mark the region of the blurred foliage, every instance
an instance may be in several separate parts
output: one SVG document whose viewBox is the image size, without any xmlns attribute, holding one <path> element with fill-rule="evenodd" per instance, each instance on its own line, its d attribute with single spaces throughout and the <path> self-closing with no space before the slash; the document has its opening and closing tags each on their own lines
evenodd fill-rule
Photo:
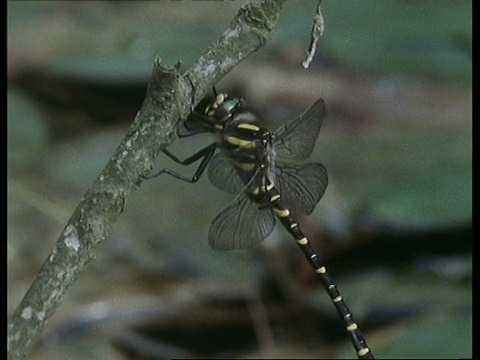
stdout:
<svg viewBox="0 0 480 360">
<path fill-rule="evenodd" d="M 44 150 L 48 143 L 49 139 L 49 133 L 45 117 L 40 106 L 32 99 L 20 91 L 17 90 L 7 91 L 7 117 L 8 157 L 9 164 L 22 164 L 33 160 L 38 152 Z"/>
<path fill-rule="evenodd" d="M 132 81 L 139 77 L 147 80 L 155 54 L 160 54 L 165 61 L 173 64 L 180 60 L 188 67 L 220 34 L 242 4 L 247 1 L 217 2 L 214 6 L 197 1 L 194 13 L 188 1 L 179 2 L 145 3 L 139 6 L 128 3 L 102 2 L 98 4 L 58 2 L 52 1 L 44 4 L 32 2 L 10 2 L 8 8 L 9 30 L 9 52 L 19 53 L 46 66 L 56 72 L 71 76 L 113 81 Z M 372 0 L 358 1 L 325 1 L 322 5 L 327 31 L 322 40 L 322 49 L 335 65 L 352 72 L 373 74 L 379 77 L 400 75 L 450 83 L 456 85 L 469 85 L 471 81 L 471 1 L 380 1 Z M 285 50 L 285 39 L 291 44 L 307 47 L 312 15 L 318 0 L 296 0 L 285 3 L 279 30 L 268 48 L 253 57 L 260 58 Z M 38 43 L 38 36 L 48 38 L 47 42 Z M 56 20 L 46 24 L 51 18 Z M 29 36 L 35 32 L 37 37 Z"/>
<path fill-rule="evenodd" d="M 329 189 L 313 214 L 300 222 L 322 254 L 377 357 L 471 358 L 471 309 L 472 119 L 471 72 L 472 1 L 372 1 L 322 1 L 326 29 L 311 69 L 299 68 L 309 41 L 310 26 L 317 1 L 289 1 L 285 3 L 279 30 L 269 44 L 233 70 L 217 88 L 246 98 L 248 106 L 272 129 L 302 112 L 320 96 L 327 102 L 327 115 L 312 159 L 324 163 L 329 172 Z M 263 245 L 249 251 L 215 252 L 208 246 L 207 235 L 211 219 L 233 198 L 210 186 L 206 178 L 191 186 L 165 176 L 147 182 L 129 199 L 111 237 L 99 249 L 98 259 L 73 287 L 46 330 L 44 341 L 31 358 L 40 359 L 212 357 L 349 358 L 354 353 L 338 318 L 314 274 L 286 232 L 278 227 Z M 12 312 L 50 250 L 59 232 L 85 191 L 106 164 L 142 102 L 155 54 L 173 65 L 180 59 L 186 69 L 219 35 L 245 1 L 204 2 L 176 1 L 148 2 L 12 2 L 7 3 L 8 77 L 8 314 Z M 170 149 L 183 158 L 212 141 L 207 135 L 176 141 Z M 157 167 L 171 167 L 187 175 L 194 173 L 194 167 L 182 169 L 161 155 Z"/>
<path fill-rule="evenodd" d="M 406 75 L 412 78 L 418 78 L 466 86 L 471 85 L 472 71 L 471 55 L 472 27 L 472 1 L 466 1 L 350 1 L 325 1 L 324 9 L 329 23 L 329 36 L 325 36 L 325 47 L 335 61 L 351 71 L 360 72 L 370 72 L 378 77 Z"/>
<path fill-rule="evenodd" d="M 370 128 L 364 128 L 363 134 L 344 134 L 328 137 L 321 143 L 323 159 L 329 160 L 331 171 L 341 179 L 352 179 L 343 184 L 342 189 L 353 204 L 357 204 L 358 212 L 364 212 L 361 216 L 370 218 L 376 221 L 400 227 L 426 228 L 451 226 L 464 223 L 470 218 L 472 210 L 472 189 L 471 185 L 472 173 L 472 143 L 468 133 L 440 128 L 436 119 L 425 119 L 431 122 L 431 128 L 424 132 L 415 124 L 392 122 L 378 123 Z M 350 152 L 338 152 L 338 143 L 348 143 Z"/>
</svg>

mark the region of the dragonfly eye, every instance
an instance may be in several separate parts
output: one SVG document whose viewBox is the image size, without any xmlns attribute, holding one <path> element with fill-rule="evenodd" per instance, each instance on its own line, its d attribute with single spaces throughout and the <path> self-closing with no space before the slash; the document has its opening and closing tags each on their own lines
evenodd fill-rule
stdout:
<svg viewBox="0 0 480 360">
<path fill-rule="evenodd" d="M 223 94 L 218 94 L 214 102 L 207 108 L 206 113 L 207 116 L 214 118 L 217 123 L 224 123 L 229 119 L 239 110 L 243 103 L 241 99 L 235 98 L 230 99 L 226 100 L 227 95 Z"/>
</svg>

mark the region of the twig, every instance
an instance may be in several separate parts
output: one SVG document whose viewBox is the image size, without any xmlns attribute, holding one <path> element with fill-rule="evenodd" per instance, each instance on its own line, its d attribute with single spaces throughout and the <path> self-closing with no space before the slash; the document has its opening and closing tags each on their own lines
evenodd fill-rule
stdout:
<svg viewBox="0 0 480 360">
<path fill-rule="evenodd" d="M 309 49 L 307 53 L 307 57 L 302 63 L 302 65 L 305 69 L 309 67 L 312 61 L 316 51 L 316 46 L 319 39 L 323 34 L 324 30 L 324 21 L 323 16 L 321 10 L 321 4 L 322 0 L 319 1 L 316 12 L 314 16 L 314 23 L 312 27 L 311 34 L 311 39 Z"/>
</svg>

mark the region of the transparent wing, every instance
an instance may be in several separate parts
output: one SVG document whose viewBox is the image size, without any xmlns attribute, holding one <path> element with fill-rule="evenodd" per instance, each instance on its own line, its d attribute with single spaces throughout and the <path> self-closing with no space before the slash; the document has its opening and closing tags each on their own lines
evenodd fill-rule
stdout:
<svg viewBox="0 0 480 360">
<path fill-rule="evenodd" d="M 216 187 L 222 190 L 233 194 L 237 194 L 244 190 L 245 185 L 242 181 L 237 171 L 234 166 L 229 159 L 223 152 L 218 152 L 211 160 L 208 169 L 208 176 L 211 183 Z"/>
<path fill-rule="evenodd" d="M 319 163 L 310 163 L 302 165 L 294 165 L 277 162 L 276 175 L 276 184 L 283 199 L 287 202 L 287 206 L 290 206 L 294 212 L 305 214 L 310 214 L 313 210 L 326 190 L 328 181 L 327 172 L 324 166 Z"/>
<path fill-rule="evenodd" d="M 302 160 L 309 157 L 314 147 L 315 143 L 320 131 L 325 113 L 325 104 L 323 100 L 319 99 L 305 112 L 288 123 L 278 128 L 274 133 L 274 141 L 273 143 L 277 156 L 281 158 Z"/>
<path fill-rule="evenodd" d="M 217 250 L 226 250 L 246 248 L 253 246 L 263 241 L 273 230 L 275 223 L 275 218 L 270 208 L 260 209 L 249 199 L 245 192 L 243 192 L 216 215 L 211 225 L 209 232 L 209 242 L 212 247 Z"/>
</svg>

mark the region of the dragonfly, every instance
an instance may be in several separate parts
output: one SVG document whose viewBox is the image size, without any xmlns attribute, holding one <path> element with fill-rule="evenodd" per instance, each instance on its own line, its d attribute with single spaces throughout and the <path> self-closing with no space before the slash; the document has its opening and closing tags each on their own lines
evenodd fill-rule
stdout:
<svg viewBox="0 0 480 360">
<path fill-rule="evenodd" d="M 211 224 L 208 236 L 209 243 L 215 250 L 228 250 L 249 248 L 262 242 L 273 230 L 277 219 L 281 223 L 294 239 L 308 261 L 319 276 L 324 287 L 343 322 L 359 359 L 375 359 L 353 316 L 326 267 L 302 231 L 298 221 L 299 215 L 310 215 L 325 192 L 328 181 L 327 171 L 321 163 L 303 162 L 312 154 L 325 114 L 325 102 L 320 98 L 302 114 L 271 132 L 264 127 L 253 113 L 242 110 L 245 102 L 240 98 L 230 98 L 226 93 L 215 94 L 215 98 L 205 109 L 203 113 L 193 113 L 198 123 L 193 125 L 186 122 L 176 131 L 181 139 L 203 132 L 215 134 L 215 141 L 189 157 L 182 160 L 166 149 L 162 151 L 174 161 L 186 166 L 198 161 L 200 163 L 193 176 L 189 178 L 167 168 L 160 170 L 153 178 L 165 173 L 192 184 L 198 180 L 206 170 L 210 181 L 214 186 L 237 196 L 216 215 Z"/>
</svg>

